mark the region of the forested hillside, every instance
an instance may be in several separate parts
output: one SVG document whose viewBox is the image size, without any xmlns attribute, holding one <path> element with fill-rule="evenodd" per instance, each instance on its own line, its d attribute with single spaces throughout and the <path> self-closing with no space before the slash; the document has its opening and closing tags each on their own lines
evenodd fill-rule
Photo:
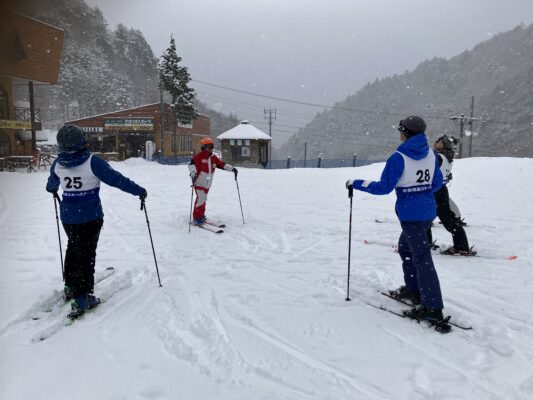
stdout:
<svg viewBox="0 0 533 400">
<path fill-rule="evenodd" d="M 289 155 L 296 159 L 303 156 L 304 143 L 308 143 L 308 158 L 322 153 L 326 158 L 345 158 L 356 152 L 361 158 L 382 159 L 398 144 L 397 122 L 403 117 L 412 114 L 422 115 L 428 121 L 428 134 L 432 139 L 444 134 L 458 135 L 460 127 L 448 118 L 463 113 L 470 116 L 470 97 L 474 96 L 474 117 L 481 118 L 481 122 L 476 121 L 473 126 L 473 142 L 472 153 L 476 156 L 533 156 L 533 90 L 531 84 L 533 73 L 533 25 L 517 27 L 511 31 L 500 34 L 468 51 L 450 59 L 435 58 L 421 63 L 414 71 L 382 79 L 368 84 L 356 93 L 329 110 L 318 114 L 314 120 L 292 138 L 278 153 L 282 157 Z M 469 137 L 464 136 L 464 154 L 468 154 Z"/>
<path fill-rule="evenodd" d="M 53 86 L 43 85 L 35 85 L 36 107 L 40 109 L 41 118 L 45 127 L 54 128 L 60 125 L 66 120 L 79 118 L 160 101 L 158 77 L 156 67 L 159 55 L 155 55 L 140 30 L 127 27 L 121 24 L 113 28 L 109 27 L 103 14 L 98 8 L 91 8 L 82 0 L 42 0 L 38 1 L 24 0 L 17 4 L 16 10 L 29 16 L 63 29 L 65 33 L 65 39 L 58 85 Z M 229 118 L 208 108 L 197 101 L 196 106 L 201 113 L 208 115 L 212 118 L 212 133 L 218 133 L 235 125 L 238 120 L 234 117 Z M 17 99 L 27 98 L 27 86 L 20 84 L 17 88 Z M 195 71 L 190 71 L 193 78 Z"/>
</svg>

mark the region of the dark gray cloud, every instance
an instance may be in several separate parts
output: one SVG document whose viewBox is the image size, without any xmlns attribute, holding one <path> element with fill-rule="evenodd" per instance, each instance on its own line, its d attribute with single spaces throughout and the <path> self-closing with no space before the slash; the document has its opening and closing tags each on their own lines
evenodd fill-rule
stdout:
<svg viewBox="0 0 533 400">
<path fill-rule="evenodd" d="M 168 45 L 171 33 L 175 38 L 179 54 L 190 71 L 192 78 L 246 91 L 306 102 L 331 105 L 354 93 L 369 81 L 413 69 L 419 62 L 432 57 L 452 57 L 501 32 L 511 29 L 521 23 L 533 23 L 533 0 L 270 0 L 198 0 L 187 2 L 171 0 L 87 0 L 88 4 L 100 7 L 111 28 L 120 23 L 141 30 L 157 55 L 161 54 Z M 321 109 L 244 95 L 195 82 L 194 86 L 201 99 L 224 112 L 235 111 L 240 118 L 253 120 L 260 129 L 266 130 L 262 109 L 272 107 L 278 110 L 274 133 L 277 145 L 293 131 L 292 126 L 300 126 Z"/>
</svg>

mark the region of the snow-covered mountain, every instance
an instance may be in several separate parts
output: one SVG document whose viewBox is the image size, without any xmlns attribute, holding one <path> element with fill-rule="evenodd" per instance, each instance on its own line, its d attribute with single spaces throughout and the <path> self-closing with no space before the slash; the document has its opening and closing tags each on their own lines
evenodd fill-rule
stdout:
<svg viewBox="0 0 533 400">
<path fill-rule="evenodd" d="M 525 26 L 521 25 L 508 32 L 501 33 L 469 50 L 449 59 L 436 58 L 425 61 L 412 71 L 373 81 L 329 110 L 318 114 L 313 121 L 300 131 L 275 153 L 282 159 L 290 156 L 294 159 L 303 158 L 304 143 L 308 144 L 308 156 L 312 158 L 322 153 L 325 158 L 349 158 L 354 152 L 364 159 L 380 160 L 394 148 L 398 134 L 396 128 L 400 119 L 413 114 L 422 115 L 428 124 L 427 134 L 435 139 L 444 134 L 459 136 L 460 127 L 448 118 L 463 114 L 470 116 L 470 98 L 474 95 L 474 115 L 477 119 L 473 126 L 472 155 L 477 156 L 498 156 L 533 157 L 533 89 L 530 83 L 533 78 L 533 25 Z M 470 137 L 464 136 L 464 155 L 469 154 Z M 466 124 L 465 131 L 471 129 Z"/>
<path fill-rule="evenodd" d="M 106 218 L 97 253 L 97 273 L 112 265 L 117 273 L 97 285 L 96 292 L 105 302 L 71 326 L 63 327 L 43 342 L 33 343 L 32 338 L 65 318 L 69 305 L 44 312 L 43 301 L 62 289 L 61 270 L 53 199 L 44 189 L 48 173 L 0 172 L 0 266 L 0 398 L 21 400 L 211 399 L 298 400 L 307 399 L 424 400 L 428 399 L 501 400 L 528 400 L 533 398 L 533 226 L 533 191 L 529 185 L 533 159 L 474 158 L 456 161 L 450 192 L 468 223 L 467 235 L 480 257 L 434 256 L 443 292 L 445 311 L 454 321 L 472 325 L 474 329 L 442 335 L 428 327 L 370 307 L 367 303 L 399 308 L 377 291 L 395 288 L 403 282 L 399 256 L 392 248 L 401 230 L 394 220 L 394 196 L 372 196 L 356 192 L 353 200 L 351 302 L 346 302 L 349 200 L 343 183 L 349 178 L 377 178 L 384 164 L 342 169 L 240 170 L 239 183 L 245 221 L 243 225 L 233 173 L 217 172 L 207 205 L 207 216 L 227 223 L 226 231 L 219 235 L 194 227 L 188 232 L 191 189 L 186 166 L 166 166 L 135 159 L 111 165 L 148 189 L 147 209 L 163 286 L 159 287 L 145 218 L 137 198 L 104 185 L 100 189 Z M 432 235 L 442 245 L 451 244 L 451 236 L 437 223 Z M 377 225 L 375 218 L 391 221 Z M 63 251 L 67 243 L 61 230 Z"/>
</svg>

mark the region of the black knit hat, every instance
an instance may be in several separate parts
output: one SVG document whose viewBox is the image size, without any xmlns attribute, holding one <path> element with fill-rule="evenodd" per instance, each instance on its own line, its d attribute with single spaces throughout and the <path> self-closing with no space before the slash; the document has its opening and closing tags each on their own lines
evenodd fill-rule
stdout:
<svg viewBox="0 0 533 400">
<path fill-rule="evenodd" d="M 406 137 L 409 138 L 413 136 L 421 133 L 425 133 L 427 126 L 425 122 L 421 117 L 413 115 L 401 120 L 398 126 L 398 130 L 403 132 Z"/>
</svg>

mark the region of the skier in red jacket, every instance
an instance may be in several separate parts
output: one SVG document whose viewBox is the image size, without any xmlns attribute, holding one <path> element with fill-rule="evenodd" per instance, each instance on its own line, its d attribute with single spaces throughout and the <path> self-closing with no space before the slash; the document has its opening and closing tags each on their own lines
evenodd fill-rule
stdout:
<svg viewBox="0 0 533 400">
<path fill-rule="evenodd" d="M 213 152 L 214 144 L 212 138 L 207 137 L 200 139 L 201 151 L 192 157 L 189 167 L 190 174 L 197 197 L 195 202 L 193 214 L 193 223 L 200 226 L 206 222 L 205 212 L 207 197 L 214 175 L 215 168 L 218 168 L 233 172 L 237 178 L 238 172 L 236 168 L 220 160 Z"/>
</svg>

